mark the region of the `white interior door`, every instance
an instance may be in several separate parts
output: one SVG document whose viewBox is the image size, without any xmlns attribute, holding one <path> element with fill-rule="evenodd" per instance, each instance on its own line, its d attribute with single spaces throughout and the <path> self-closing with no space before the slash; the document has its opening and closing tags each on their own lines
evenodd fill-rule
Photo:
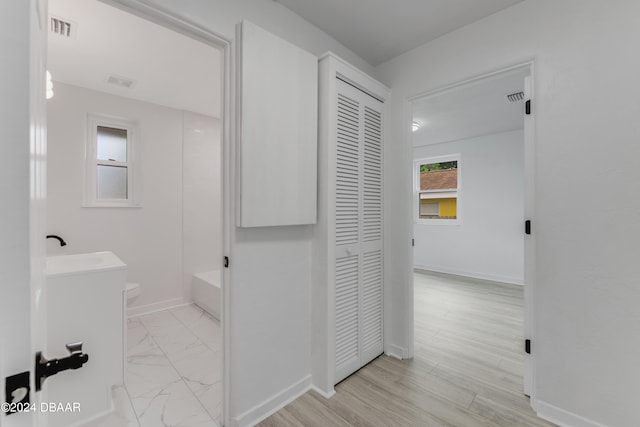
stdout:
<svg viewBox="0 0 640 427">
<path fill-rule="evenodd" d="M 3 138 L 0 153 L 6 161 L 2 169 L 0 180 L 7 185 L 0 185 L 0 194 L 5 202 L 0 215 L 1 222 L 6 227 L 0 252 L 1 264 L 1 293 L 0 322 L 2 326 L 0 349 L 0 377 L 3 381 L 0 393 L 2 402 L 15 405 L 3 406 L 0 416 L 0 427 L 46 426 L 46 414 L 38 410 L 40 393 L 35 393 L 33 370 L 36 350 L 45 350 L 45 315 L 43 311 L 45 222 L 46 148 L 45 61 L 46 60 L 47 0 L 14 0 L 1 3 L 0 14 L 6 21 L 0 32 L 3 63 L 12 64 L 5 69 L 7 80 L 12 82 L 6 88 L 9 92 L 0 97 L 0 106 Z M 5 409 L 18 409 L 28 402 L 36 405 L 34 410 L 8 414 Z M 28 374 L 30 391 L 23 387 Z"/>
<path fill-rule="evenodd" d="M 338 79 L 337 90 L 337 127 L 335 203 L 335 284 L 335 347 L 336 367 L 335 382 L 340 381 L 379 355 L 383 352 L 382 210 L 382 102 Z"/>
</svg>

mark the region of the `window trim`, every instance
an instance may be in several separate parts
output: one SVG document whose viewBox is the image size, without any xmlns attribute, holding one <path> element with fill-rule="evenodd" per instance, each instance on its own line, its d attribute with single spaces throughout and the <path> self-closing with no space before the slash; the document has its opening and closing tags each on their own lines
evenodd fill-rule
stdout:
<svg viewBox="0 0 640 427">
<path fill-rule="evenodd" d="M 414 211 L 413 215 L 415 224 L 426 225 L 436 225 L 457 226 L 462 224 L 462 161 L 462 157 L 460 153 L 447 155 L 426 157 L 414 159 L 413 172 L 413 195 Z M 457 160 L 457 189 L 432 190 L 420 191 L 420 165 L 427 164 L 437 163 Z M 432 194 L 440 192 L 444 193 L 453 191 L 456 190 L 456 219 L 448 219 L 420 218 L 420 196 L 423 192 Z"/>
<path fill-rule="evenodd" d="M 138 156 L 138 126 L 136 122 L 128 119 L 96 113 L 89 113 L 87 117 L 87 138 L 85 154 L 85 166 L 86 170 L 84 207 L 141 207 L 140 199 L 139 178 L 140 163 Z M 127 199 L 106 199 L 98 200 L 97 195 L 97 168 L 100 165 L 127 167 Z M 97 139 L 98 127 L 106 127 L 127 130 L 127 162 L 115 161 L 108 162 L 97 159 Z"/>
</svg>

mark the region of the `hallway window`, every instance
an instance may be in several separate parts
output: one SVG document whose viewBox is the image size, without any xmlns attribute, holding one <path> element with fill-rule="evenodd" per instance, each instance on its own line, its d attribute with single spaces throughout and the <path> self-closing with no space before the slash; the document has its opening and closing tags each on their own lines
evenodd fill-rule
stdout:
<svg viewBox="0 0 640 427">
<path fill-rule="evenodd" d="M 460 155 L 455 155 L 420 159 L 414 161 L 414 180 L 415 186 L 414 190 L 416 203 L 416 221 L 420 223 L 456 223 L 459 218 L 460 178 Z"/>
<path fill-rule="evenodd" d="M 134 147 L 135 123 L 131 121 L 94 114 L 89 114 L 89 133 L 87 149 L 87 177 L 86 206 L 103 207 L 110 207 L 137 206 L 134 196 L 136 192 L 134 188 Z"/>
</svg>

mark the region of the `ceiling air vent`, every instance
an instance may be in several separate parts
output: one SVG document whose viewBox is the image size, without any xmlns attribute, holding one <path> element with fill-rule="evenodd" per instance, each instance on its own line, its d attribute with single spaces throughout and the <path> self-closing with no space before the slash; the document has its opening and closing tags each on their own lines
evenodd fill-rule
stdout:
<svg viewBox="0 0 640 427">
<path fill-rule="evenodd" d="M 109 74 L 106 78 L 106 83 L 118 86 L 125 88 L 130 88 L 134 86 L 136 82 L 133 80 L 125 77 L 113 75 L 114 74 Z"/>
<path fill-rule="evenodd" d="M 510 94 L 506 95 L 507 98 L 509 102 L 518 102 L 523 100 L 524 98 L 524 92 L 520 91 L 521 92 L 517 92 Z"/>
<path fill-rule="evenodd" d="M 50 16 L 50 32 L 66 38 L 75 38 L 76 30 L 76 24 L 70 21 L 62 19 L 58 17 Z"/>
</svg>

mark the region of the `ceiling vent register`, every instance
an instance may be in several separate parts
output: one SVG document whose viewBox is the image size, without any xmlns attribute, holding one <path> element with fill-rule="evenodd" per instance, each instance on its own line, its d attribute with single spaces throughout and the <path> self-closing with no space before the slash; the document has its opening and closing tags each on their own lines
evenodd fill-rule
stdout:
<svg viewBox="0 0 640 427">
<path fill-rule="evenodd" d="M 510 94 L 506 95 L 507 98 L 509 102 L 518 102 L 523 100 L 524 98 L 524 92 L 520 91 L 521 92 L 517 92 Z"/>
<path fill-rule="evenodd" d="M 75 38 L 76 28 L 76 24 L 70 21 L 62 19 L 57 17 L 51 16 L 50 19 L 50 32 L 66 38 Z"/>
<path fill-rule="evenodd" d="M 106 83 L 121 87 L 126 88 L 128 89 L 133 87 L 134 86 L 136 82 L 133 80 L 126 77 L 118 76 L 112 74 L 108 74 L 106 78 Z"/>
</svg>

